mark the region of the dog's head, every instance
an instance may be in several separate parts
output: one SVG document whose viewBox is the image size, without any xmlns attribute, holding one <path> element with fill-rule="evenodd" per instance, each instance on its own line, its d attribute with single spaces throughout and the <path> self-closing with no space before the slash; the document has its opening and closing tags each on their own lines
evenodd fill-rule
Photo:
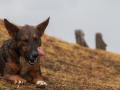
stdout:
<svg viewBox="0 0 120 90">
<path fill-rule="evenodd" d="M 49 22 L 49 17 L 48 19 L 44 21 L 36 26 L 24 25 L 26 26 L 19 27 L 9 22 L 8 20 L 4 19 L 4 23 L 7 30 L 9 34 L 12 38 L 14 40 L 15 40 L 17 47 L 18 48 L 21 55 L 22 56 L 25 58 L 30 65 L 34 65 L 36 62 L 39 55 L 38 50 L 37 52 L 37 48 L 41 45 L 41 36 L 43 35 L 46 28 Z"/>
</svg>

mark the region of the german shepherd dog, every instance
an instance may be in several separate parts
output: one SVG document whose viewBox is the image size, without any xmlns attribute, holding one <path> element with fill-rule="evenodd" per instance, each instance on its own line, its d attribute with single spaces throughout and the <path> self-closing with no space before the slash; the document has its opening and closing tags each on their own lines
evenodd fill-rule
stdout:
<svg viewBox="0 0 120 90">
<path fill-rule="evenodd" d="M 46 28 L 49 22 L 49 17 L 48 19 L 44 21 L 36 26 L 24 25 L 26 26 L 17 26 L 8 21 L 9 20 L 4 19 L 4 23 L 5 27 L 7 30 L 11 38 L 4 42 L 4 43 L 0 49 L 0 72 L 6 80 L 11 81 L 16 84 L 23 84 L 27 82 L 28 80 L 26 77 L 28 77 L 30 78 L 28 79 L 32 81 L 31 82 L 35 83 L 37 87 L 46 87 L 47 85 L 47 83 L 43 81 L 42 75 L 41 72 L 39 63 L 40 61 L 40 57 L 39 53 L 37 49 L 40 45 L 41 47 L 41 36 L 43 35 Z"/>
</svg>

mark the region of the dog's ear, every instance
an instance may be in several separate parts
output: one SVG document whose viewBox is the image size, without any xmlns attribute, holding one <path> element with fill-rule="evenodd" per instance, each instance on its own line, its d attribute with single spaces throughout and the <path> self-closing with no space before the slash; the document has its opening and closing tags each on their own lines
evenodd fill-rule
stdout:
<svg viewBox="0 0 120 90">
<path fill-rule="evenodd" d="M 5 27 L 7 30 L 10 36 L 15 39 L 17 35 L 17 33 L 19 30 L 19 28 L 11 23 L 6 19 L 4 19 L 4 23 Z"/>
<path fill-rule="evenodd" d="M 37 28 L 39 31 L 41 37 L 43 35 L 46 28 L 49 22 L 50 16 L 48 19 L 37 25 Z"/>
</svg>

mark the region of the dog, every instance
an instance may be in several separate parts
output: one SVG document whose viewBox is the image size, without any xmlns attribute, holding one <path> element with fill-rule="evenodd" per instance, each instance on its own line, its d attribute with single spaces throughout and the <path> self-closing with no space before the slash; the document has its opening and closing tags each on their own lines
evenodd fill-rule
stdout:
<svg viewBox="0 0 120 90">
<path fill-rule="evenodd" d="M 30 80 L 32 82 L 37 85 L 35 86 L 38 87 L 43 87 L 43 88 L 47 86 L 47 83 L 43 81 L 42 75 L 40 67 L 40 57 L 38 49 L 41 45 L 41 38 L 44 33 L 44 32 L 46 28 L 49 23 L 50 16 L 49 18 L 36 26 L 27 25 L 21 26 L 14 25 L 14 24 L 10 22 L 6 19 L 4 19 L 4 24 L 7 31 L 11 38 L 5 41 L 1 47 L 0 50 L 0 72 L 6 80 L 11 81 L 16 84 L 25 84 L 26 82 Z M 29 79 L 29 80 L 27 79 L 26 77 L 30 78 Z"/>
</svg>

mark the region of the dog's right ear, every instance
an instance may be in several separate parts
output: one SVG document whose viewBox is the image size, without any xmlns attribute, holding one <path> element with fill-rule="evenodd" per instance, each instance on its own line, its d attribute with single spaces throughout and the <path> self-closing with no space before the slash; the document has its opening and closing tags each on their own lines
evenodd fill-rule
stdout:
<svg viewBox="0 0 120 90">
<path fill-rule="evenodd" d="M 17 35 L 17 33 L 19 30 L 19 28 L 11 23 L 6 19 L 4 19 L 4 23 L 5 27 L 7 30 L 10 36 L 15 39 Z"/>
<path fill-rule="evenodd" d="M 37 25 L 37 28 L 40 34 L 41 37 L 43 35 L 46 28 L 49 22 L 50 16 L 48 19 Z"/>
</svg>

